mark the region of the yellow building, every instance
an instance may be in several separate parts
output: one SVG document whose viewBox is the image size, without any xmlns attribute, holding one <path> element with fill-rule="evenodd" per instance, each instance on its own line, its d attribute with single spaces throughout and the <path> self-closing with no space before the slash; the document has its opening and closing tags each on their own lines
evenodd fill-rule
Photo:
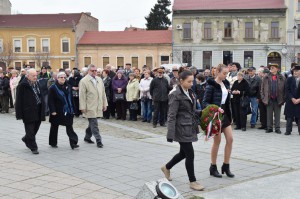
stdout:
<svg viewBox="0 0 300 199">
<path fill-rule="evenodd" d="M 110 64 L 116 67 L 124 67 L 126 63 L 131 63 L 133 67 L 137 67 L 142 68 L 143 64 L 152 67 L 156 67 L 162 64 L 168 64 L 172 63 L 172 59 L 171 55 L 172 49 L 172 30 L 161 30 L 159 31 L 118 31 L 96 32 L 86 32 L 78 43 L 78 49 L 79 69 L 92 63 L 98 67 L 103 68 L 108 64 Z"/>
<path fill-rule="evenodd" d="M 39 68 L 43 66 L 51 65 L 52 69 L 65 68 L 72 68 L 77 66 L 77 51 L 76 46 L 85 31 L 98 31 L 98 20 L 90 15 L 90 13 L 73 13 L 71 14 L 42 14 L 0 15 L 0 67 L 6 68 L 8 66 L 12 66 L 17 69 L 19 69 L 26 65 L 31 65 L 31 67 Z"/>
</svg>

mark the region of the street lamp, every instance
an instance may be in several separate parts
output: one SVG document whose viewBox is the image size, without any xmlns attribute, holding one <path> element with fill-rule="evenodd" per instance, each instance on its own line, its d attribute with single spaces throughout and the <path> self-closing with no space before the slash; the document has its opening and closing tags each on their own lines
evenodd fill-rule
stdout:
<svg viewBox="0 0 300 199">
<path fill-rule="evenodd" d="M 293 61 L 295 64 L 296 60 L 296 43 L 295 45 L 296 37 L 296 33 L 297 27 L 295 24 L 293 28 L 294 32 L 294 59 Z"/>
</svg>

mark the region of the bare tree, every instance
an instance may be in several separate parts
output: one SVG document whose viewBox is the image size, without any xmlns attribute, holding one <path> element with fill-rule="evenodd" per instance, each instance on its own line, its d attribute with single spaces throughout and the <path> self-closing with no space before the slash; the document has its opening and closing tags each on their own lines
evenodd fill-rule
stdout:
<svg viewBox="0 0 300 199">
<path fill-rule="evenodd" d="M 37 67 L 42 67 L 43 62 L 48 62 L 50 57 L 50 52 L 43 52 L 37 51 L 34 55 L 34 57 L 36 64 Z"/>
<path fill-rule="evenodd" d="M 298 51 L 297 47 L 293 46 L 286 46 L 286 48 L 287 52 L 285 56 L 287 60 L 288 61 L 292 63 L 297 63 L 296 51 L 297 53 Z"/>
<path fill-rule="evenodd" d="M 1 50 L 0 48 L 0 62 L 6 63 L 6 66 L 9 67 L 12 63 L 15 57 L 14 58 L 14 54 L 12 42 L 8 41 L 8 42 L 3 43 L 3 46 Z"/>
</svg>

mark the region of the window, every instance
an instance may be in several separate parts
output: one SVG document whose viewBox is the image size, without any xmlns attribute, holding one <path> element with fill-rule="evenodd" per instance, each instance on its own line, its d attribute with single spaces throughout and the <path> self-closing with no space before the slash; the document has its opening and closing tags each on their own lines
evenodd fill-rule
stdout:
<svg viewBox="0 0 300 199">
<path fill-rule="evenodd" d="M 49 61 L 43 61 L 42 64 L 42 66 L 49 66 L 50 65 Z"/>
<path fill-rule="evenodd" d="M 187 66 L 191 66 L 192 64 L 192 51 L 183 51 L 182 54 L 182 62 L 187 64 Z"/>
<path fill-rule="evenodd" d="M 212 64 L 212 51 L 203 51 L 203 67 L 206 68 L 211 68 Z"/>
<path fill-rule="evenodd" d="M 279 38 L 279 22 L 271 22 L 271 38 Z"/>
<path fill-rule="evenodd" d="M 15 67 L 16 70 L 21 70 L 21 64 L 23 63 L 19 62 L 15 62 L 14 66 L 15 64 Z"/>
<path fill-rule="evenodd" d="M 300 11 L 300 0 L 298 0 L 298 11 Z"/>
<path fill-rule="evenodd" d="M 35 68 L 35 62 L 29 62 L 29 64 L 31 68 Z"/>
<path fill-rule="evenodd" d="M 132 64 L 132 67 L 134 67 L 138 68 L 138 57 L 132 57 L 132 62 L 131 60 Z"/>
<path fill-rule="evenodd" d="M 42 39 L 42 43 L 41 41 L 42 45 L 42 52 L 45 52 L 46 53 L 50 51 L 49 44 L 49 39 Z"/>
<path fill-rule="evenodd" d="M 91 57 L 84 57 L 84 66 L 87 67 L 91 64 Z M 103 66 L 104 67 L 107 65 Z"/>
<path fill-rule="evenodd" d="M 228 22 L 225 22 L 224 25 L 224 37 L 227 38 L 231 38 L 232 36 L 232 23 Z"/>
<path fill-rule="evenodd" d="M 146 66 L 152 68 L 153 64 L 153 58 L 151 57 L 146 57 Z"/>
<path fill-rule="evenodd" d="M 211 39 L 212 38 L 211 23 L 204 23 L 204 39 Z"/>
<path fill-rule="evenodd" d="M 28 39 L 27 43 L 28 47 L 28 52 L 35 52 L 35 40 L 33 39 Z"/>
<path fill-rule="evenodd" d="M 233 55 L 232 51 L 223 51 L 223 64 L 228 65 L 228 64 L 233 62 Z"/>
<path fill-rule="evenodd" d="M 62 61 L 62 68 L 65 69 L 70 68 L 70 62 L 68 61 Z"/>
<path fill-rule="evenodd" d="M 117 57 L 117 67 L 119 68 L 121 68 L 119 67 L 124 68 L 124 57 Z"/>
<path fill-rule="evenodd" d="M 105 67 L 108 63 L 109 65 L 109 57 L 103 57 L 103 67 Z"/>
<path fill-rule="evenodd" d="M 253 38 L 253 22 L 246 22 L 245 25 L 245 38 Z"/>
<path fill-rule="evenodd" d="M 161 56 L 161 64 L 169 64 L 169 56 Z"/>
<path fill-rule="evenodd" d="M 244 67 L 246 68 L 253 67 L 253 51 L 244 51 Z"/>
<path fill-rule="evenodd" d="M 69 53 L 70 52 L 69 45 L 69 39 L 62 39 L 62 52 L 65 53 Z"/>
<path fill-rule="evenodd" d="M 15 39 L 14 42 L 14 52 L 21 52 L 21 40 L 19 39 Z"/>
<path fill-rule="evenodd" d="M 191 39 L 191 23 L 184 23 L 183 26 L 183 39 Z"/>
</svg>

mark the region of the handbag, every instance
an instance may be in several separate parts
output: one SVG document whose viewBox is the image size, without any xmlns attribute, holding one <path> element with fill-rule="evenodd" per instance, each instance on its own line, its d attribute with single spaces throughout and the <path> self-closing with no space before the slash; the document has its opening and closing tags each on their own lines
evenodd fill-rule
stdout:
<svg viewBox="0 0 300 199">
<path fill-rule="evenodd" d="M 141 98 L 142 103 L 143 102 L 147 102 L 149 98 L 148 97 L 147 95 L 143 95 Z"/>
<path fill-rule="evenodd" d="M 242 108 L 246 108 L 250 106 L 250 100 L 248 96 L 246 96 L 243 94 L 240 99 L 240 104 Z"/>
<path fill-rule="evenodd" d="M 79 91 L 77 90 L 72 90 L 72 96 L 75 97 L 79 97 Z"/>
<path fill-rule="evenodd" d="M 129 110 L 138 110 L 138 106 L 137 102 L 133 102 L 131 103 L 129 108 L 131 109 Z"/>
<path fill-rule="evenodd" d="M 119 93 L 115 94 L 114 99 L 115 97 L 115 101 L 120 101 L 124 100 L 124 93 Z"/>
</svg>

